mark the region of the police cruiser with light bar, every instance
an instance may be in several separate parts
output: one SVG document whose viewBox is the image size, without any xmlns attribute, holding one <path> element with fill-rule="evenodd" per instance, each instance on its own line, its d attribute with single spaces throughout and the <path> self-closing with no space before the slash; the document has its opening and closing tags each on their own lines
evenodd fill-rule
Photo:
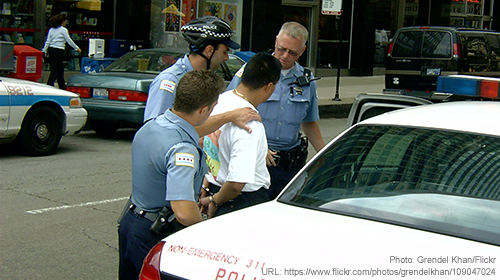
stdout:
<svg viewBox="0 0 500 280">
<path fill-rule="evenodd" d="M 349 127 L 317 153 L 289 183 L 277 199 L 220 216 L 189 227 L 167 237 L 154 247 L 144 260 L 140 279 L 172 280 L 233 279 L 306 279 L 350 276 L 354 279 L 365 279 L 377 276 L 417 279 L 424 277 L 428 279 L 476 279 L 486 276 L 495 278 L 500 271 L 500 229 L 497 225 L 500 209 L 500 127 L 491 124 L 491 120 L 500 119 L 500 102 L 489 101 L 499 96 L 500 79 L 459 76 L 439 77 L 439 90 L 452 96 L 460 96 L 464 99 L 489 99 L 484 101 L 460 101 L 435 103 L 423 98 L 391 94 L 359 94 L 352 106 L 348 121 Z"/>
</svg>

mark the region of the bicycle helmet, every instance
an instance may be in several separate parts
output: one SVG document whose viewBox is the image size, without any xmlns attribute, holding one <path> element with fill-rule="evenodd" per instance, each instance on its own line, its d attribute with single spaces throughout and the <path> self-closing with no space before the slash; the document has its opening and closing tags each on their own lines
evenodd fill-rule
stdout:
<svg viewBox="0 0 500 280">
<path fill-rule="evenodd" d="M 181 27 L 181 32 L 188 43 L 196 49 L 203 49 L 208 45 L 218 44 L 222 43 L 232 49 L 239 49 L 241 46 L 237 43 L 231 40 L 234 33 L 230 25 L 223 20 L 214 16 L 204 16 L 189 22 Z"/>
</svg>

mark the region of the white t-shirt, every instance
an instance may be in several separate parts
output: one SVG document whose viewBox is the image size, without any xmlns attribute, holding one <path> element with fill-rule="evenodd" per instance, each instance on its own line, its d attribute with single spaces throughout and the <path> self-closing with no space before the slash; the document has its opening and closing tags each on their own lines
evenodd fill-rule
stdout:
<svg viewBox="0 0 500 280">
<path fill-rule="evenodd" d="M 220 132 L 215 132 L 210 135 L 204 137 L 204 150 L 207 154 L 210 172 L 206 176 L 210 183 L 221 186 L 227 181 L 245 183 L 242 192 L 249 192 L 255 191 L 262 187 L 269 188 L 270 182 L 270 176 L 267 169 L 266 162 L 266 158 L 268 147 L 265 129 L 262 123 L 258 121 L 252 121 L 246 124 L 252 128 L 252 134 L 238 127 L 231 122 L 225 124 L 220 128 Z M 231 90 L 223 93 L 219 96 L 218 103 L 213 110 L 212 115 L 218 114 L 244 107 L 250 107 L 257 111 L 252 104 L 235 94 Z"/>
</svg>

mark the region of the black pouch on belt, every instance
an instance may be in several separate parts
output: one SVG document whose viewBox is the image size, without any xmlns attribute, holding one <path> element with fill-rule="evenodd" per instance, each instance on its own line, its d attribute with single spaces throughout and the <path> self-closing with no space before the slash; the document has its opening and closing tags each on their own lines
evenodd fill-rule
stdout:
<svg viewBox="0 0 500 280">
<path fill-rule="evenodd" d="M 169 219 L 174 213 L 171 209 L 165 206 L 164 206 L 162 210 L 158 213 L 158 216 L 149 229 L 153 232 L 157 234 L 160 234 L 163 230 L 168 228 L 170 222 Z"/>
</svg>

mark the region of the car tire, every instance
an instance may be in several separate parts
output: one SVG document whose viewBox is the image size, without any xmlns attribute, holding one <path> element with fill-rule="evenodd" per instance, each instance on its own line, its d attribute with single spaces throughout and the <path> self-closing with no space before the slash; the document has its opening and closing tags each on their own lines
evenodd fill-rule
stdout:
<svg viewBox="0 0 500 280">
<path fill-rule="evenodd" d="M 33 109 L 27 113 L 22 123 L 21 129 L 17 138 L 20 150 L 21 153 L 30 156 L 44 156 L 53 154 L 58 146 L 62 136 L 63 121 L 54 109 L 47 107 L 39 107 Z"/>
<path fill-rule="evenodd" d="M 120 127 L 120 123 L 116 122 L 100 121 L 90 120 L 89 123 L 90 127 L 98 134 L 106 136 L 113 135 Z"/>
</svg>

